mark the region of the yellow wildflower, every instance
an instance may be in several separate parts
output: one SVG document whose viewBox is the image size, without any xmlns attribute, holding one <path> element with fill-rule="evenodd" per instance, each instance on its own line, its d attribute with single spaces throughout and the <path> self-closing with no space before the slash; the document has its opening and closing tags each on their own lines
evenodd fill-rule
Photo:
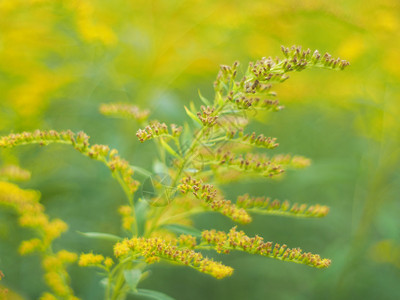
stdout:
<svg viewBox="0 0 400 300">
<path fill-rule="evenodd" d="M 89 266 L 98 265 L 102 263 L 104 259 L 104 256 L 102 255 L 96 255 L 92 253 L 90 253 L 84 254 L 84 253 L 80 255 L 79 262 L 79 266 Z"/>
<path fill-rule="evenodd" d="M 107 257 L 106 257 L 104 261 L 104 265 L 108 268 L 110 268 L 114 263 L 115 262 L 111 259 L 113 258 Z"/>
<path fill-rule="evenodd" d="M 25 255 L 31 253 L 35 251 L 41 251 L 43 246 L 41 241 L 39 239 L 35 238 L 35 239 L 28 240 L 26 241 L 22 241 L 18 250 L 21 255 Z"/>
</svg>

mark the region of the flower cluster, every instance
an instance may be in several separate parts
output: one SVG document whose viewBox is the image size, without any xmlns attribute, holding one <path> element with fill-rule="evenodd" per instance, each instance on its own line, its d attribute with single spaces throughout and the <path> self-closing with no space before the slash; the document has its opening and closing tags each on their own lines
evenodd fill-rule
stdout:
<svg viewBox="0 0 400 300">
<path fill-rule="evenodd" d="M 140 142 L 143 142 L 151 139 L 157 137 L 179 137 L 182 131 L 182 127 L 177 125 L 173 124 L 170 125 L 171 129 L 171 133 L 169 132 L 168 127 L 165 123 L 161 123 L 157 121 L 151 121 L 150 124 L 143 129 L 139 129 L 136 134 Z"/>
<path fill-rule="evenodd" d="M 123 118 L 137 120 L 135 121 L 141 122 L 145 121 L 148 117 L 149 113 L 149 110 L 141 110 L 136 106 L 124 103 L 113 103 L 111 104 L 102 104 L 99 109 L 102 114 L 108 116 L 120 117 Z"/>
<path fill-rule="evenodd" d="M 44 207 L 39 202 L 39 198 L 40 196 L 38 192 L 30 190 L 23 190 L 13 184 L 6 182 L 0 182 L 0 205 L 8 206 L 15 210 L 19 215 L 19 222 L 21 226 L 31 228 L 37 231 L 42 237 L 42 239 L 34 239 L 21 243 L 20 250 L 20 254 L 27 254 L 34 251 L 44 251 L 51 243 L 54 239 L 60 236 L 60 234 L 67 230 L 67 225 L 62 220 L 58 219 L 52 220 L 50 221 L 48 216 L 44 212 Z"/>
<path fill-rule="evenodd" d="M 73 296 L 73 292 L 69 284 L 70 279 L 68 274 L 66 271 L 66 266 L 76 261 L 77 255 L 74 253 L 69 252 L 65 250 L 62 250 L 57 253 L 52 255 L 45 255 L 42 261 L 42 265 L 45 271 L 44 277 L 47 284 L 53 291 L 54 295 L 49 293 L 45 293 L 42 297 L 46 295 L 48 297 L 52 296 L 56 298 L 61 297 L 73 300 L 74 299 L 79 299 Z"/>
<path fill-rule="evenodd" d="M 54 130 L 44 131 L 37 130 L 32 133 L 30 132 L 25 132 L 18 134 L 11 134 L 0 138 L 0 147 L 13 147 L 21 145 L 35 144 L 46 145 L 53 143 L 71 144 L 71 145 L 82 154 L 106 164 L 116 177 L 121 179 L 128 189 L 132 194 L 137 190 L 139 183 L 132 178 L 133 174 L 133 171 L 130 167 L 129 163 L 118 156 L 118 151 L 115 149 L 110 150 L 108 146 L 104 145 L 96 145 L 90 146 L 89 141 L 89 136 L 82 132 L 76 134 L 69 130 L 58 132 Z"/>
<path fill-rule="evenodd" d="M 213 163 L 215 167 L 224 165 L 229 168 L 253 173 L 268 177 L 279 175 L 285 171 L 282 167 L 284 166 L 290 168 L 303 168 L 309 166 L 310 160 L 301 156 L 277 155 L 270 158 L 270 157 L 263 155 L 248 153 L 245 156 L 241 155 L 236 155 L 230 151 L 225 151 L 221 149 L 217 151 L 215 158 L 217 160 Z"/>
<path fill-rule="evenodd" d="M 272 177 L 280 174 L 284 172 L 280 165 L 276 163 L 276 161 L 262 155 L 258 155 L 249 153 L 243 157 L 243 155 L 236 156 L 235 154 L 229 151 L 217 151 L 216 155 L 216 159 L 215 166 L 222 165 L 239 170 L 244 171 L 255 173 L 264 176 Z"/>
<path fill-rule="evenodd" d="M 147 263 L 152 263 L 157 262 L 161 259 L 174 262 L 191 267 L 219 279 L 232 275 L 233 269 L 218 262 L 216 262 L 203 256 L 202 254 L 188 248 L 186 246 L 189 240 L 192 249 L 193 237 L 189 238 L 187 236 L 183 239 L 167 241 L 159 238 L 134 238 L 117 243 L 114 248 L 114 253 L 116 257 L 124 257 L 127 255 L 131 255 L 134 257 L 144 257 Z"/>
<path fill-rule="evenodd" d="M 283 109 L 278 100 L 264 99 L 259 98 L 261 97 L 250 97 L 239 93 L 235 94 L 232 92 L 227 95 L 227 101 L 231 102 L 238 109 L 244 110 L 249 109 L 259 109 L 269 111 L 278 111 Z M 244 88 L 249 91 L 250 85 Z"/>
<path fill-rule="evenodd" d="M 235 79 L 237 74 L 237 67 L 239 66 L 239 62 L 235 61 L 232 67 L 226 65 L 222 65 L 220 66 L 220 70 L 214 83 L 214 88 L 217 94 L 218 93 L 222 93 L 226 86 L 228 86 L 231 81 L 232 83 Z"/>
<path fill-rule="evenodd" d="M 287 70 L 300 70 L 304 69 L 308 65 L 315 66 L 324 67 L 332 69 L 339 69 L 343 70 L 347 66 L 349 65 L 349 62 L 345 60 L 341 60 L 340 58 L 334 59 L 329 53 L 325 53 L 321 58 L 321 54 L 316 50 L 312 55 L 310 49 L 304 50 L 299 46 L 292 46 L 291 48 L 283 47 L 282 45 L 281 49 L 286 58 L 283 62 L 283 67 Z"/>
<path fill-rule="evenodd" d="M 329 207 L 320 205 L 319 204 L 308 206 L 305 204 L 300 205 L 296 203 L 292 205 L 287 201 L 281 202 L 276 199 L 272 201 L 267 197 L 251 197 L 247 194 L 243 195 L 244 196 L 239 196 L 236 202 L 237 206 L 245 209 L 250 212 L 256 212 L 262 214 L 267 214 L 284 215 L 300 217 L 323 217 L 327 215 L 329 211 Z"/>
<path fill-rule="evenodd" d="M 181 183 L 178 188 L 180 189 L 183 194 L 190 192 L 197 198 L 203 200 L 208 207 L 213 211 L 217 211 L 235 221 L 243 224 L 250 223 L 252 219 L 248 213 L 242 208 L 238 207 L 229 200 L 224 199 L 218 195 L 217 190 L 213 185 L 207 184 L 202 184 L 202 181 L 191 177 L 184 177 L 181 181 Z"/>
<path fill-rule="evenodd" d="M 131 194 L 135 193 L 139 186 L 139 182 L 133 179 L 134 170 L 130 167 L 129 162 L 123 159 L 118 155 L 118 151 L 116 149 L 110 150 L 109 159 L 107 162 L 107 165 L 112 172 L 117 178 L 117 179 L 121 178 L 124 185 L 128 188 L 128 192 Z"/>
<path fill-rule="evenodd" d="M 68 273 L 65 271 L 66 266 L 76 260 L 76 254 L 63 250 L 55 254 L 51 251 L 53 240 L 59 237 L 68 228 L 66 223 L 59 219 L 50 220 L 47 214 L 44 213 L 44 207 L 39 203 L 40 193 L 30 190 L 23 190 L 11 183 L 5 182 L 0 182 L 0 204 L 14 209 L 19 215 L 19 224 L 23 227 L 27 227 L 33 229 L 37 234 L 39 238 L 33 238 L 29 240 L 22 241 L 19 248 L 20 255 L 24 255 L 34 252 L 39 252 L 43 258 L 43 265 L 45 272 L 45 280 L 49 287 L 53 290 L 54 294 L 60 297 L 70 297 L 67 299 L 78 299 L 73 296 L 73 292 L 69 285 Z M 56 297 L 49 293 L 45 293 L 47 298 L 51 296 Z"/>
<path fill-rule="evenodd" d="M 246 144 L 247 144 L 258 147 L 269 149 L 274 149 L 280 145 L 276 143 L 276 139 L 277 138 L 267 137 L 262 134 L 258 135 L 254 132 L 251 134 L 247 134 L 243 135 L 243 133 L 239 131 L 239 142 Z"/>
<path fill-rule="evenodd" d="M 202 105 L 200 108 L 201 110 L 202 111 L 197 113 L 197 116 L 204 126 L 211 127 L 216 124 L 218 117 L 219 116 L 215 114 L 215 108 L 212 108 L 208 106 L 206 107 Z"/>
<path fill-rule="evenodd" d="M 278 58 L 274 59 L 270 58 L 263 58 L 259 61 L 256 62 L 251 70 L 255 77 L 261 81 L 268 81 L 272 79 L 277 79 L 280 81 L 287 79 L 286 73 L 292 71 L 299 71 L 303 70 L 307 67 L 323 67 L 333 69 L 343 69 L 350 64 L 347 61 L 333 58 L 327 53 L 321 57 L 321 56 L 317 50 L 312 54 L 310 49 L 304 50 L 300 47 L 292 46 L 290 49 L 282 46 L 281 49 L 285 57 L 286 58 L 282 60 Z"/>
<path fill-rule="evenodd" d="M 119 213 L 122 217 L 122 227 L 126 230 L 131 230 L 132 226 L 132 225 L 134 222 L 133 212 L 131 207 L 127 205 L 123 205 L 125 206 L 120 206 L 118 210 Z"/>
<path fill-rule="evenodd" d="M 113 264 L 114 264 L 113 260 L 109 257 L 105 257 L 102 255 L 90 253 L 84 253 L 80 255 L 78 264 L 82 267 L 91 266 L 104 267 L 102 268 L 110 269 Z"/>
<path fill-rule="evenodd" d="M 299 248 L 288 249 L 286 245 L 281 245 L 277 243 L 275 245 L 271 242 L 264 242 L 263 238 L 256 236 L 252 238 L 248 237 L 243 231 L 236 231 L 236 227 L 233 227 L 228 234 L 224 232 L 212 230 L 210 231 L 207 230 L 202 232 L 202 241 L 207 244 L 213 245 L 218 252 L 225 252 L 232 250 L 237 250 L 268 257 L 307 265 L 318 268 L 325 268 L 329 266 L 331 262 L 329 259 L 322 259 L 319 255 L 310 253 L 305 253 Z"/>
</svg>

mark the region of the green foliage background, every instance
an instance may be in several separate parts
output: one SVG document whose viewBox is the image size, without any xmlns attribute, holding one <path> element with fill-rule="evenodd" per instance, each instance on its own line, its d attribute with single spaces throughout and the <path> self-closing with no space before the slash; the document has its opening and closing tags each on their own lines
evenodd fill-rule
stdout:
<svg viewBox="0 0 400 300">
<path fill-rule="evenodd" d="M 139 126 L 131 122 L 105 118 L 98 113 L 98 104 L 105 102 L 129 102 L 152 111 L 152 118 L 181 124 L 185 121 L 184 105 L 197 100 L 198 88 L 206 96 L 212 96 L 212 83 L 220 65 L 239 60 L 244 65 L 263 56 L 279 55 L 280 45 L 300 44 L 304 47 L 329 52 L 352 63 L 344 72 L 312 71 L 294 75 L 277 89 L 279 98 L 287 108 L 280 113 L 258 115 L 257 131 L 279 138 L 279 151 L 309 156 L 314 163 L 305 171 L 289 172 L 284 181 L 259 180 L 226 187 L 228 195 L 235 196 L 244 192 L 256 195 L 267 195 L 296 202 L 328 204 L 332 210 L 326 218 L 302 220 L 260 216 L 244 229 L 249 235 L 260 234 L 266 239 L 301 247 L 332 259 L 332 265 L 327 271 L 240 254 L 218 257 L 236 269 L 233 277 L 219 281 L 188 269 L 166 265 L 154 265 L 152 276 L 141 286 L 162 291 L 178 299 L 350 299 L 399 299 L 400 257 L 399 194 L 400 134 L 400 68 L 398 62 L 400 46 L 400 6 L 397 0 L 345 1 L 204 1 L 160 0 L 156 1 L 54 0 L 0 0 L 0 134 L 37 129 L 82 130 L 90 134 L 94 143 L 110 144 L 134 164 L 148 168 L 156 154 L 151 143 L 140 144 L 134 136 Z M 56 246 L 79 252 L 93 250 L 111 255 L 111 243 L 89 241 L 75 231 L 98 231 L 118 233 L 120 225 L 116 207 L 123 203 L 123 195 L 104 167 L 59 144 L 47 148 L 29 147 L 0 152 L 2 163 L 14 162 L 33 172 L 32 180 L 22 186 L 41 190 L 43 201 L 51 217 L 60 216 L 71 228 Z M 18 228 L 14 215 L 0 211 L 0 268 L 7 275 L 3 282 L 24 299 L 36 299 L 43 288 L 39 261 L 34 257 L 19 257 L 16 251 L 19 241 L 30 233 Z M 83 299 L 101 299 L 101 290 L 94 270 L 73 268 L 71 272 L 74 290 Z M 223 217 L 211 214 L 195 220 L 199 229 L 228 229 L 233 225 Z"/>
</svg>

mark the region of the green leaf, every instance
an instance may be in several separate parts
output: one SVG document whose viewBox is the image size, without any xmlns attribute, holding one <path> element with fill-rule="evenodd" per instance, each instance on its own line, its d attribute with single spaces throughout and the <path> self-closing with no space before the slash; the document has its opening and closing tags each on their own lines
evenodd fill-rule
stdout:
<svg viewBox="0 0 400 300">
<path fill-rule="evenodd" d="M 143 272 L 139 282 L 143 281 L 144 280 L 150 276 L 151 275 L 151 271 L 150 270 L 146 270 L 148 271 Z"/>
<path fill-rule="evenodd" d="M 185 105 L 184 107 L 186 112 L 189 117 L 195 122 L 201 125 L 202 126 L 203 126 L 202 122 L 198 119 L 196 115 L 189 110 Z"/>
<path fill-rule="evenodd" d="M 123 240 L 123 238 L 112 234 L 96 232 L 82 232 L 76 231 L 80 234 L 89 238 L 106 240 L 113 241 L 119 241 Z"/>
<path fill-rule="evenodd" d="M 199 89 L 198 92 L 198 93 L 201 100 L 205 105 L 210 106 L 211 106 L 209 100 L 202 96 L 201 92 L 200 91 Z"/>
<path fill-rule="evenodd" d="M 169 144 L 162 139 L 160 139 L 161 144 L 165 150 L 172 155 L 177 158 L 180 158 L 180 156 L 171 148 Z"/>
<path fill-rule="evenodd" d="M 132 291 L 135 291 L 138 283 L 140 280 L 142 274 L 141 270 L 137 269 L 127 269 L 123 271 L 125 280 Z"/>
<path fill-rule="evenodd" d="M 163 225 L 162 227 L 171 231 L 178 234 L 184 234 L 191 235 L 197 237 L 201 237 L 201 231 L 193 227 L 179 224 L 165 224 L 167 225 Z"/>
<path fill-rule="evenodd" d="M 163 293 L 157 291 L 145 289 L 138 289 L 136 293 L 133 294 L 136 295 L 146 297 L 151 299 L 160 300 L 175 300 L 175 299 Z"/>
<path fill-rule="evenodd" d="M 148 177 L 152 175 L 152 173 L 143 168 L 137 166 L 131 165 L 131 169 L 140 174 L 144 176 Z"/>
</svg>

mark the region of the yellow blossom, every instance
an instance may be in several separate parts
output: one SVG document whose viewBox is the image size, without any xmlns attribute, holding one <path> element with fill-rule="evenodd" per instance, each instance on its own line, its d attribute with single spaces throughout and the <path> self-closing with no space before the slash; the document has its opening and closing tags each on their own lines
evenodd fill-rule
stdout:
<svg viewBox="0 0 400 300">
<path fill-rule="evenodd" d="M 79 261 L 78 265 L 83 267 L 85 266 L 89 266 L 98 265 L 102 263 L 104 259 L 104 256 L 91 253 L 88 253 L 84 254 L 84 253 L 80 255 Z"/>
<path fill-rule="evenodd" d="M 70 293 L 70 289 L 66 283 L 65 282 L 63 278 L 58 272 L 52 271 L 47 273 L 46 273 L 44 277 L 47 284 L 52 288 L 56 295 L 62 296 L 66 296 Z"/>
<path fill-rule="evenodd" d="M 61 250 L 57 253 L 57 257 L 64 263 L 71 263 L 75 262 L 77 258 L 77 254 L 75 253 L 70 252 L 66 250 Z"/>
<path fill-rule="evenodd" d="M 18 250 L 21 255 L 25 255 L 31 253 L 35 251 L 40 251 L 44 248 L 42 248 L 42 243 L 39 239 L 35 238 L 36 239 L 33 239 L 21 242 L 20 246 Z"/>
<path fill-rule="evenodd" d="M 106 257 L 104 261 L 104 265 L 108 268 L 110 268 L 114 263 L 115 262 L 111 259 L 113 258 L 107 257 Z"/>
<path fill-rule="evenodd" d="M 200 271 L 201 272 L 209 274 L 219 279 L 232 275 L 233 269 L 220 263 L 207 258 L 200 253 L 194 251 L 185 246 L 188 242 L 192 248 L 193 237 L 185 236 L 178 240 L 175 239 L 168 241 L 158 238 L 133 238 L 116 244 L 114 250 L 116 257 L 120 256 L 115 250 L 121 247 L 127 247 L 130 253 L 135 256 L 144 256 L 146 263 L 152 263 L 157 262 L 163 259 L 189 266 Z"/>
<path fill-rule="evenodd" d="M 42 295 L 39 299 L 40 300 L 57 300 L 57 297 L 50 293 L 47 293 L 47 292 L 43 294 Z"/>
<path fill-rule="evenodd" d="M 129 253 L 128 240 L 124 240 L 124 241 L 116 243 L 114 246 L 114 254 L 116 257 L 120 257 L 125 255 Z"/>
</svg>

